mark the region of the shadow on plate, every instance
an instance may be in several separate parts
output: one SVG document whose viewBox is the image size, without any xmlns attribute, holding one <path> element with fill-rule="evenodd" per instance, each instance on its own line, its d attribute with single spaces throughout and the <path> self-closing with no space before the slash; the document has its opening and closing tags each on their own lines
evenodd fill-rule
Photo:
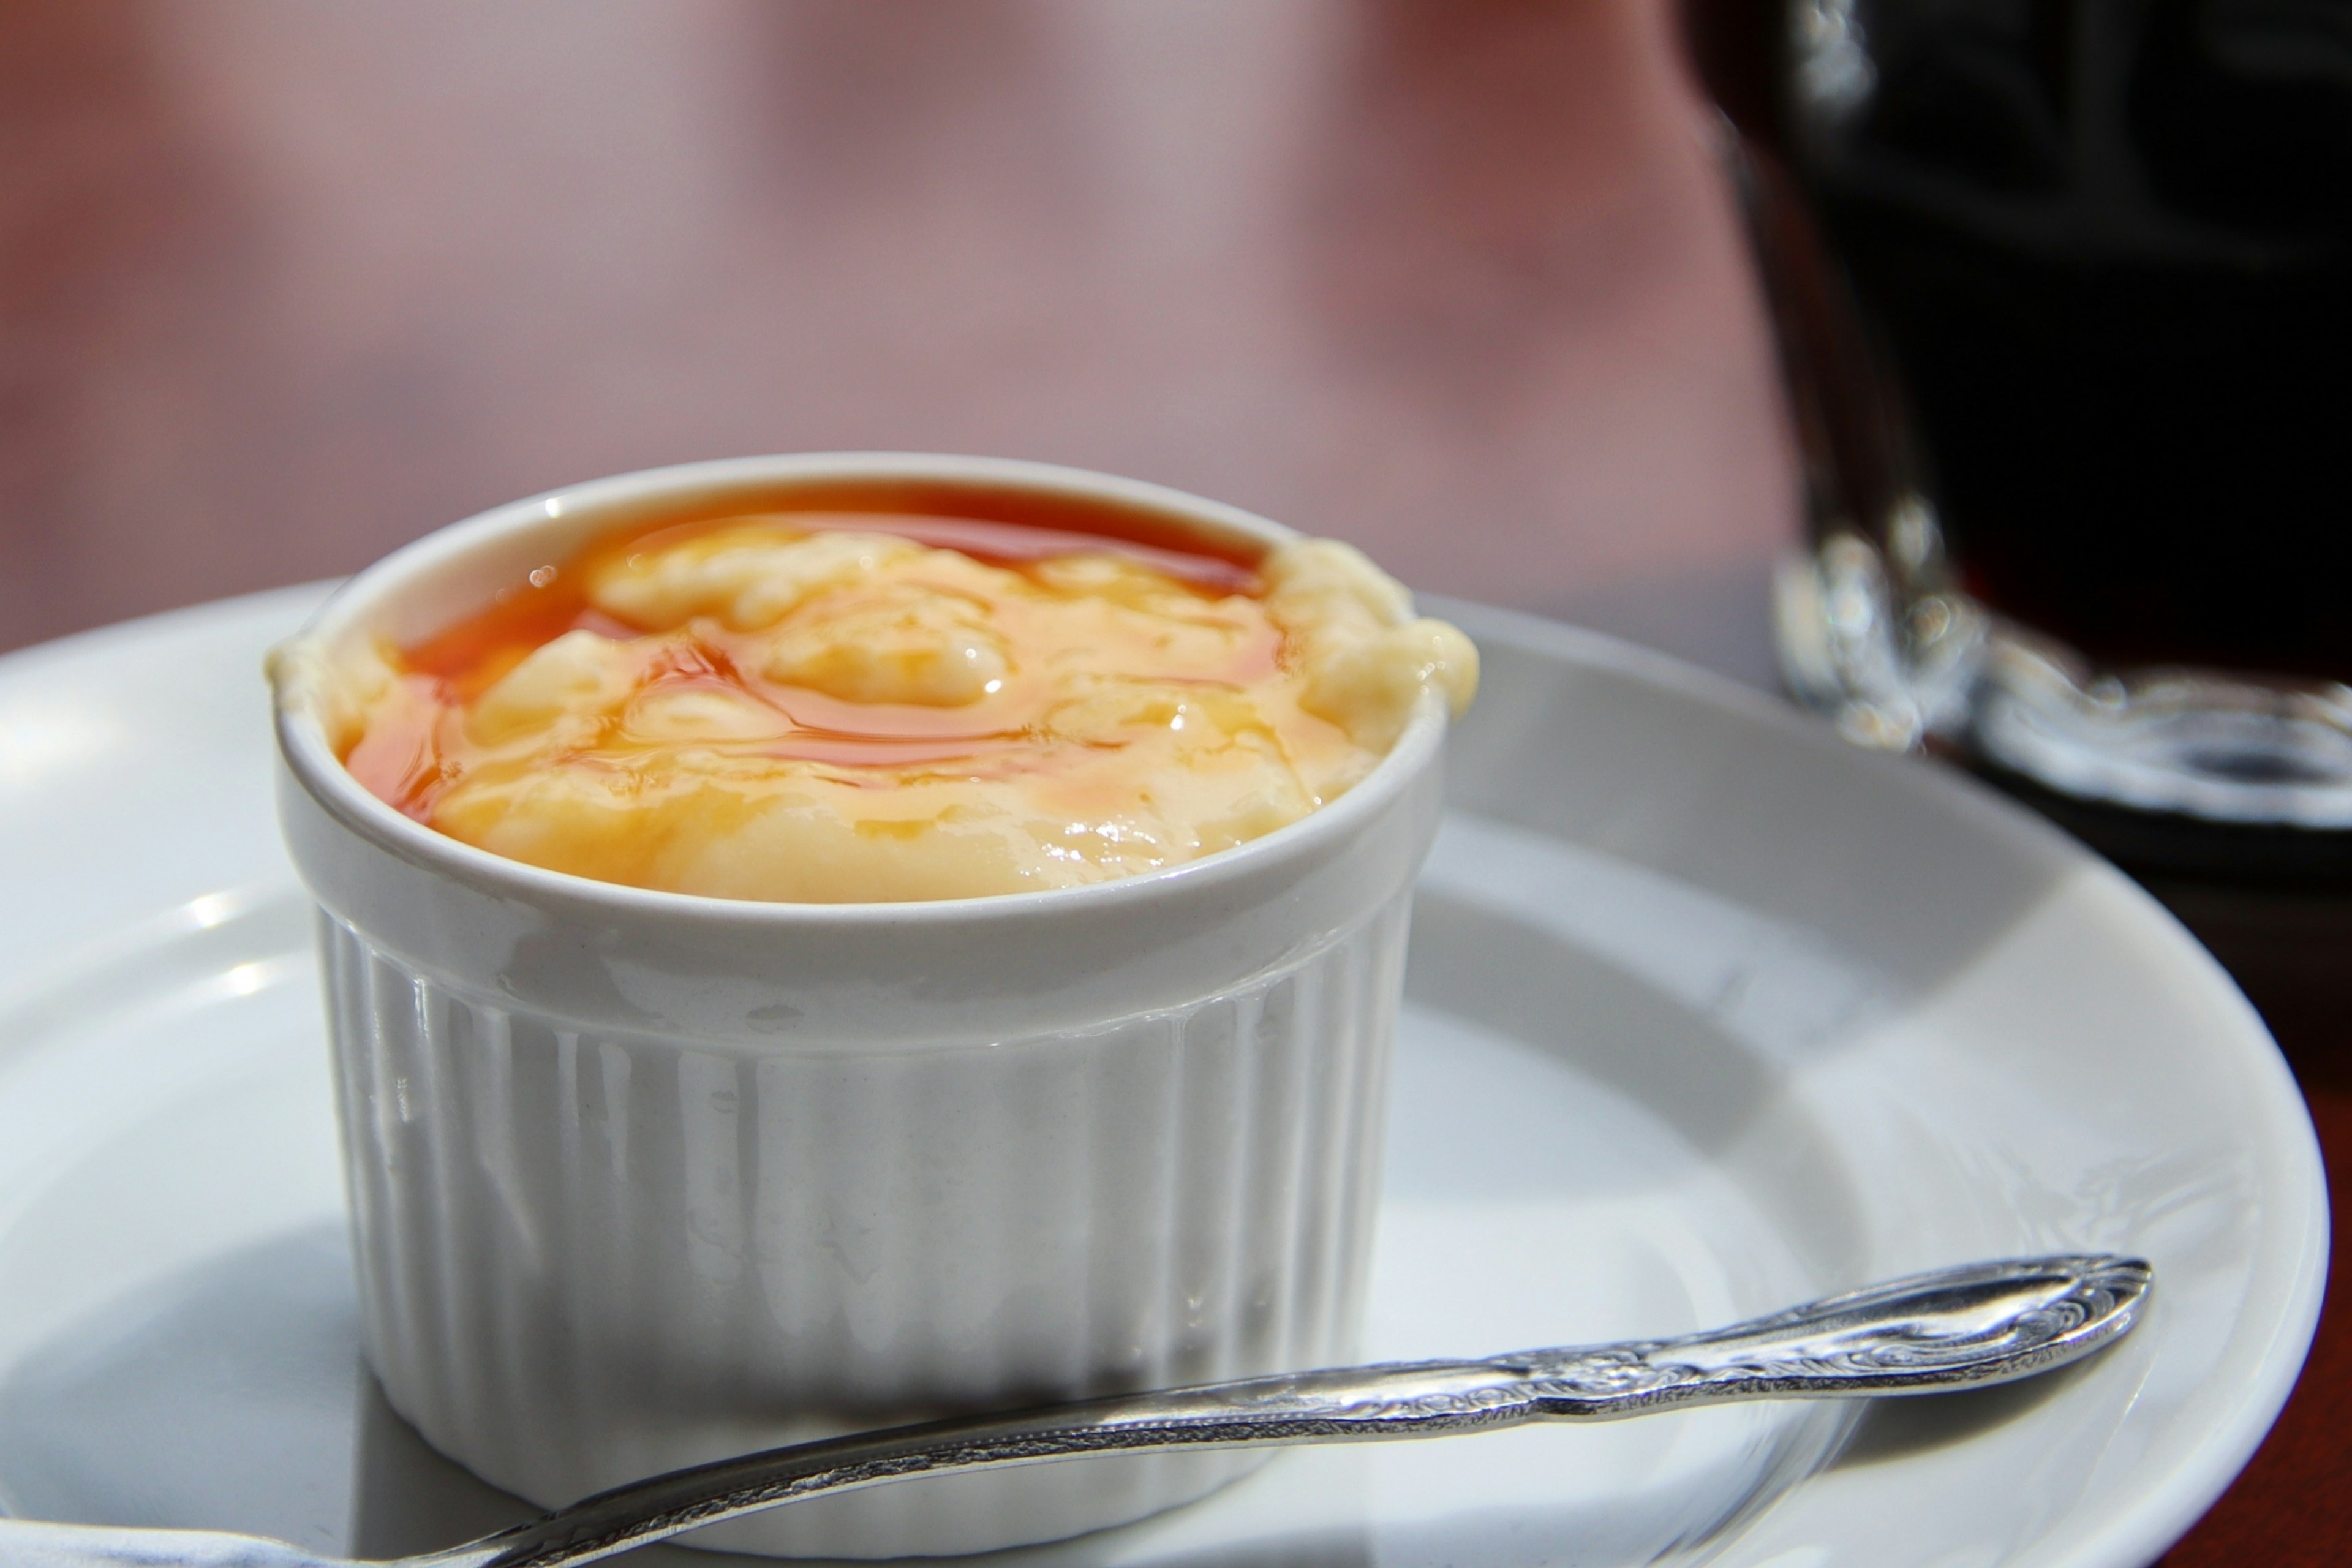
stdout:
<svg viewBox="0 0 2352 1568">
<path fill-rule="evenodd" d="M 1906 760 L 1855 752 L 1822 722 L 1578 629 L 1484 606 L 1430 598 L 1427 612 L 1450 616 L 1479 643 L 1483 666 L 1479 700 L 1448 742 L 1448 805 L 1628 860 L 1790 925 L 1822 932 L 1912 994 L 1929 992 L 1961 973 L 2032 915 L 2077 865 L 2062 836 Z"/>
<path fill-rule="evenodd" d="M 28 1515 L 113 1523 L 257 1531 L 324 1551 L 379 1559 L 438 1550 L 532 1517 L 532 1506 L 492 1489 L 434 1451 L 398 1416 L 356 1359 L 357 1331 L 345 1242 L 339 1227 L 320 1226 L 228 1254 L 89 1319 L 44 1353 L 20 1361 L 0 1389 L 0 1481 L 11 1505 Z M 963 1561 L 980 1568 L 1082 1568 L 1144 1558 L 1171 1568 L 1366 1568 L 1374 1561 L 1442 1560 L 1492 1568 L 1530 1568 L 1572 1540 L 1591 1562 L 1638 1562 L 1724 1540 L 1837 1449 L 1847 1413 L 1822 1405 L 1794 1429 L 1775 1426 L 1749 1454 L 1726 1458 L 1742 1479 L 1677 1521 L 1615 1504 L 1476 1509 L 1420 1522 L 1336 1523 L 1325 1529 L 1186 1547 L 1149 1539 L 1183 1515 L 1064 1542 Z M 1872 1407 L 1836 1463 L 1865 1464 L 1967 1438 L 2029 1410 L 2063 1378 L 2022 1387 Z M 663 1544 L 632 1554 L 632 1561 L 677 1568 L 721 1561 L 718 1555 Z"/>
<path fill-rule="evenodd" d="M 242 1247 L 119 1299 L 17 1356 L 0 1378 L 0 1502 L 24 1517 L 110 1524 L 261 1531 L 313 1551 L 338 1552 L 352 1451 L 351 1399 L 358 1327 L 345 1235 L 340 1222 Z"/>
<path fill-rule="evenodd" d="M 1992 1387 L 1913 1397 L 1875 1399 L 1868 1403 L 1830 1468 L 1850 1468 L 1898 1461 L 1971 1440 L 2032 1414 L 2076 1383 L 2095 1363 L 2083 1363 L 2021 1381 Z"/>
<path fill-rule="evenodd" d="M 442 1550 L 538 1516 L 539 1509 L 488 1485 L 432 1448 L 393 1408 L 372 1375 L 362 1373 L 349 1552 L 362 1558 L 390 1558 Z M 1239 1568 L 1369 1568 L 1373 1553 L 1361 1531 L 1344 1531 L 1223 1546 L 1192 1562 L 1181 1556 L 1158 1560 L 1168 1568 L 1211 1568 L 1211 1563 Z M 1145 1523 L 1063 1542 L 980 1556 L 920 1561 L 1011 1568 L 1085 1568 L 1114 1555 L 1120 1540 L 1152 1524 Z M 705 1568 L 717 1563 L 769 1563 L 778 1560 L 658 1544 L 618 1558 L 650 1568 Z M 793 1559 L 802 1568 L 826 1568 L 816 1560 Z"/>
</svg>

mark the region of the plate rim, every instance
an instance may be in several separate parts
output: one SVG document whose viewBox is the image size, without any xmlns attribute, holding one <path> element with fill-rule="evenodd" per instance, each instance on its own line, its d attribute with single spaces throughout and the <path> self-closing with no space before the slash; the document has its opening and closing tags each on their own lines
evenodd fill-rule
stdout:
<svg viewBox="0 0 2352 1568">
<path fill-rule="evenodd" d="M 2333 1236 L 2326 1172 L 2309 1108 L 2266 1024 L 2231 975 L 2169 910 L 2119 868 L 1989 785 L 1945 764 L 1864 750 L 1838 735 L 1831 725 L 1772 694 L 1612 636 L 1514 609 L 1420 595 L 1424 605 L 1455 620 L 1476 639 L 1481 633 L 1567 662 L 1599 667 L 1728 717 L 1765 725 L 1805 746 L 1878 773 L 1880 786 L 1911 790 L 1972 824 L 2099 879 L 2111 900 L 2239 1016 L 2242 1030 L 2224 1046 L 2250 1073 L 2247 1087 L 2294 1147 L 2269 1151 L 2300 1179 L 2288 1197 L 2303 1211 L 2288 1289 L 2278 1296 L 2258 1382 L 2241 1386 L 2228 1421 L 2210 1429 L 2186 1463 L 2158 1480 L 2143 1480 L 2136 1504 L 2120 1510 L 2063 1561 L 2087 1568 L 2143 1568 L 2175 1545 L 2228 1490 L 2265 1439 L 2300 1378 L 2324 1301 Z M 2249 1261 L 2249 1284 L 2263 1260 Z"/>
</svg>

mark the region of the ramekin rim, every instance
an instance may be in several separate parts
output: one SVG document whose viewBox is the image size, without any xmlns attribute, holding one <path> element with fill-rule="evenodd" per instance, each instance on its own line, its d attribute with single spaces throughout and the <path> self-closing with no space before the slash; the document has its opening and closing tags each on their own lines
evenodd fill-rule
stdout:
<svg viewBox="0 0 2352 1568">
<path fill-rule="evenodd" d="M 1426 691 L 1406 728 L 1365 776 L 1336 799 L 1262 837 L 1196 859 L 1093 883 L 950 899 L 824 902 L 724 898 L 610 882 L 531 865 L 467 844 L 414 820 L 367 791 L 332 752 L 315 714 L 289 701 L 282 683 L 273 683 L 273 720 L 280 755 L 294 780 L 320 807 L 352 832 L 411 865 L 540 904 L 600 905 L 611 914 L 751 926 L 815 924 L 904 925 L 1083 912 L 1150 898 L 1178 884 L 1193 890 L 1257 874 L 1267 862 L 1309 850 L 1324 838 L 1343 837 L 1386 807 L 1434 757 L 1448 728 L 1443 696 Z M 423 535 L 348 578 L 310 616 L 291 642 L 329 636 L 376 593 L 515 530 L 569 511 L 550 502 L 612 503 L 700 479 L 820 476 L 963 479 L 1037 486 L 1073 495 L 1104 495 L 1213 521 L 1262 540 L 1297 537 L 1297 531 L 1235 507 L 1146 481 L 1025 459 L 903 452 L 824 452 L 719 458 L 637 470 L 558 488 L 490 508 Z"/>
</svg>

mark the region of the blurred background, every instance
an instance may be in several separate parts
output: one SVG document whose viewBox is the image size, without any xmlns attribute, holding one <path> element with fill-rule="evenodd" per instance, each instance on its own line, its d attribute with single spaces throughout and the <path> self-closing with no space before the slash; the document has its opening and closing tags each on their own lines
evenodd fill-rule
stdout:
<svg viewBox="0 0 2352 1568">
<path fill-rule="evenodd" d="M 5 0 L 0 12 L 0 649 L 231 594 L 347 573 L 416 535 L 509 498 L 626 468 L 748 452 L 880 447 L 1004 454 L 1097 468 L 1175 485 L 1360 544 L 1412 585 L 1583 622 L 1767 687 L 1774 682 L 1768 584 L 1801 535 L 1800 468 L 1750 254 L 1671 0 Z M 2352 1544 L 2352 1490 L 2331 1392 L 2352 1383 L 2332 1313 L 2300 1394 L 2250 1473 L 2168 1563 L 2329 1563 Z M 2338 1007 L 2282 1027 L 2332 1144 L 2352 1135 Z M 1708 0 L 1700 38 L 1717 83 L 1767 79 L 1773 0 Z"/>
<path fill-rule="evenodd" d="M 1795 507 L 1766 330 L 1666 7 L 1648 0 L 530 0 L 325 5 L 313 0 L 10 0 L 0 27 L 0 644 L 13 647 L 167 605 L 353 570 L 401 542 L 502 500 L 612 471 L 746 451 L 888 447 L 1015 455 L 1103 468 L 1182 487 L 1363 545 L 1412 585 L 1585 619 L 1766 679 L 1765 562 L 1791 537 Z"/>
</svg>

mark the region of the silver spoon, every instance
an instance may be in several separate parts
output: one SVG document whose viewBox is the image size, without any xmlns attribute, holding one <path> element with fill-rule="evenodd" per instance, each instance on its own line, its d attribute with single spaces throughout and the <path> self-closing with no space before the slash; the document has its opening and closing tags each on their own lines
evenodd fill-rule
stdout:
<svg viewBox="0 0 2352 1568">
<path fill-rule="evenodd" d="M 808 1443 L 677 1471 L 616 1489 L 467 1544 L 373 1568 L 565 1568 L 794 1500 L 925 1475 L 1118 1452 L 1429 1437 L 1546 1420 L 1612 1420 L 1673 1408 L 1743 1400 L 1910 1394 L 2004 1382 L 2054 1369 L 2113 1343 L 2135 1325 L 2152 1282 L 2147 1261 L 2088 1254 L 1975 1264 L 1906 1278 L 1722 1329 L 1673 1339 L 1539 1350 L 1478 1360 L 1392 1363 L 1281 1375 L 940 1421 Z M 0 1521 L 0 1552 L 19 1568 L 362 1568 L 257 1536 Z"/>
</svg>

